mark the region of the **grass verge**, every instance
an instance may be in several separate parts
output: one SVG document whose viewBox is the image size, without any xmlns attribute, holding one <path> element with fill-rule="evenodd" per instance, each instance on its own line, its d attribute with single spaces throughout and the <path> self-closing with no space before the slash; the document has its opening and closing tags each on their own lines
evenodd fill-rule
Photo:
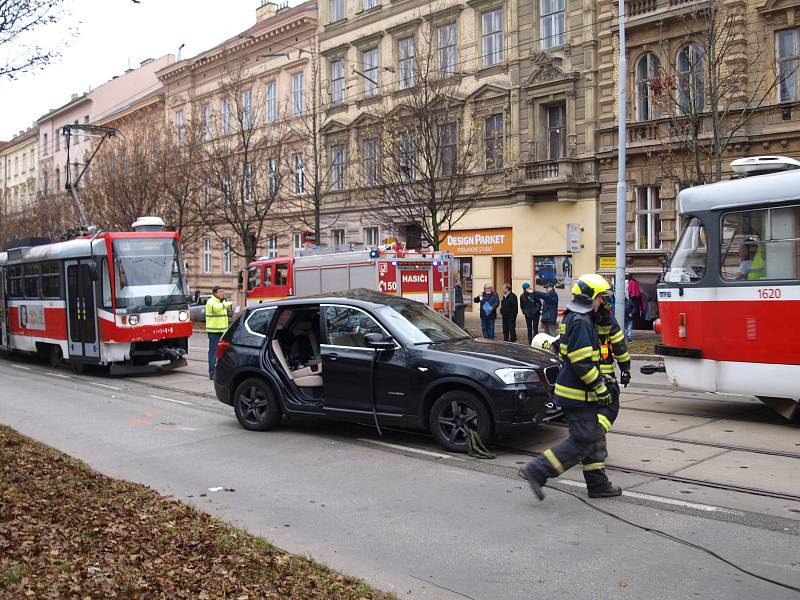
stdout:
<svg viewBox="0 0 800 600">
<path fill-rule="evenodd" d="M 163 497 L 147 487 L 105 477 L 78 461 L 26 437 L 5 426 L 0 426 L 0 598 L 233 598 L 239 600 L 268 598 L 342 600 L 353 599 L 390 599 L 395 597 L 375 590 L 358 580 L 338 573 L 308 559 L 283 552 L 264 539 L 250 535 L 178 501 Z"/>
</svg>

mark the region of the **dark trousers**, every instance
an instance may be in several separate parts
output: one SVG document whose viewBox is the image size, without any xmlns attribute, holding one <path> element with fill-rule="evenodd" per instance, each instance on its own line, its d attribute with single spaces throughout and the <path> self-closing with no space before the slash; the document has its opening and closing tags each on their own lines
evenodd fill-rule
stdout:
<svg viewBox="0 0 800 600">
<path fill-rule="evenodd" d="M 525 317 L 526 324 L 527 328 L 528 338 L 528 345 L 530 345 L 533 338 L 538 334 L 539 318 L 538 314 L 533 317 Z"/>
<path fill-rule="evenodd" d="M 550 322 L 541 322 L 544 329 L 545 333 L 553 337 L 559 337 L 559 328 L 557 322 L 548 323 Z"/>
<path fill-rule="evenodd" d="M 495 339 L 495 319 L 482 319 L 481 321 L 482 333 L 483 337 L 487 339 Z"/>
<path fill-rule="evenodd" d="M 465 308 L 462 306 L 454 308 L 453 319 L 453 323 L 460 327 L 464 329 L 465 323 Z"/>
<path fill-rule="evenodd" d="M 216 362 L 216 357 L 215 355 L 217 346 L 223 334 L 221 333 L 208 333 L 209 342 L 208 361 L 209 377 L 213 378 L 215 370 Z"/>
<path fill-rule="evenodd" d="M 567 438 L 531 461 L 540 485 L 544 484 L 548 478 L 556 477 L 580 462 L 584 465 L 584 475 L 589 489 L 603 488 L 609 484 L 605 472 L 605 458 L 607 454 L 606 447 L 605 431 L 599 423 L 595 406 L 588 405 L 580 408 L 564 407 L 563 412 L 570 433 Z"/>
<path fill-rule="evenodd" d="M 502 322 L 503 337 L 504 341 L 517 342 L 516 325 L 516 317 L 509 318 L 503 317 Z"/>
</svg>

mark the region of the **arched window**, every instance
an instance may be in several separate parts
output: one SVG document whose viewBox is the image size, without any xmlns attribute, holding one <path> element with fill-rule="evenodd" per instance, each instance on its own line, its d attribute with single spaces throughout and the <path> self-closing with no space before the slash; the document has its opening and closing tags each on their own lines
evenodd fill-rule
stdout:
<svg viewBox="0 0 800 600">
<path fill-rule="evenodd" d="M 637 60 L 635 71 L 635 117 L 637 121 L 644 121 L 659 118 L 661 114 L 660 108 L 656 103 L 661 73 L 661 65 L 658 56 L 653 53 L 646 53 Z"/>
<path fill-rule="evenodd" d="M 678 113 L 684 115 L 692 115 L 703 111 L 705 107 L 704 68 L 704 54 L 699 44 L 693 42 L 683 46 L 678 53 L 676 63 L 678 77 L 677 84 L 677 105 Z"/>
</svg>

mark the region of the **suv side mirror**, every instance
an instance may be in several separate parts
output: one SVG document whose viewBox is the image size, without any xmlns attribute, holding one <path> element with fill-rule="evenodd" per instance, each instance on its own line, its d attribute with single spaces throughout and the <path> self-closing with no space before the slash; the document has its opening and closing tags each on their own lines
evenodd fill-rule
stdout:
<svg viewBox="0 0 800 600">
<path fill-rule="evenodd" d="M 366 347 L 378 350 L 390 350 L 395 348 L 395 341 L 391 336 L 380 333 L 370 333 L 365 335 L 364 339 Z"/>
<path fill-rule="evenodd" d="M 193 294 L 193 303 L 196 304 L 199 302 L 200 298 L 200 294 L 199 290 L 195 290 Z"/>
</svg>

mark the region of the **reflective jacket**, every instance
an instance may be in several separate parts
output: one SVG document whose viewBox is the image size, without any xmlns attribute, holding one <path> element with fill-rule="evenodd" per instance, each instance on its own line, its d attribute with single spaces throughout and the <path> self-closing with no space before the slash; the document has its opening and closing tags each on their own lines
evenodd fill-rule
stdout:
<svg viewBox="0 0 800 600">
<path fill-rule="evenodd" d="M 557 404 L 563 408 L 584 407 L 586 402 L 595 403 L 598 395 L 607 391 L 600 369 L 600 343 L 591 315 L 585 315 L 567 311 L 560 325 L 559 354 L 562 364 L 556 381 L 555 392 Z"/>
<path fill-rule="evenodd" d="M 631 359 L 627 349 L 624 335 L 617 321 L 611 312 L 602 311 L 596 318 L 595 326 L 600 342 L 601 373 L 610 377 L 616 377 L 614 366 L 615 359 L 623 371 L 630 370 L 630 363 Z"/>
<path fill-rule="evenodd" d="M 212 294 L 208 300 L 205 307 L 206 319 L 206 329 L 207 333 L 223 333 L 228 327 L 228 318 L 227 309 L 233 304 L 228 301 L 222 301 Z"/>
</svg>

